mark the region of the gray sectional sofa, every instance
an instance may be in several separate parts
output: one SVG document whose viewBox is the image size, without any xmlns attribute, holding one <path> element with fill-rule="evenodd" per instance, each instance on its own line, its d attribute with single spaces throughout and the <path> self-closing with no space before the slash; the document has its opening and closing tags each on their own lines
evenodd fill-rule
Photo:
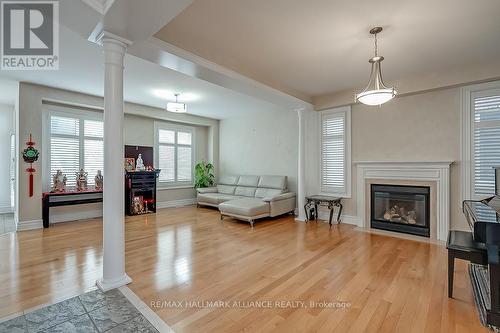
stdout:
<svg viewBox="0 0 500 333">
<path fill-rule="evenodd" d="M 256 219 L 267 217 L 272 217 L 288 213 L 294 212 L 296 205 L 296 193 L 288 192 L 287 187 L 287 176 L 251 176 L 243 175 L 241 176 L 224 176 L 220 178 L 217 186 L 213 187 L 197 189 L 197 202 L 198 206 L 211 206 L 219 208 L 221 215 L 221 220 L 224 216 L 228 216 L 238 219 L 248 221 L 253 226 Z"/>
</svg>

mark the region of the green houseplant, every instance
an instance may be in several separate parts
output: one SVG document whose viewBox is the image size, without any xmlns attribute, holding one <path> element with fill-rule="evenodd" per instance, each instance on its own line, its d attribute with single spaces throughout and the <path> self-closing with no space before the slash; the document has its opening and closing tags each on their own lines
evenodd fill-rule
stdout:
<svg viewBox="0 0 500 333">
<path fill-rule="evenodd" d="M 201 188 L 213 186 L 214 182 L 214 168 L 213 164 L 203 161 L 201 161 L 195 165 L 195 188 Z"/>
</svg>

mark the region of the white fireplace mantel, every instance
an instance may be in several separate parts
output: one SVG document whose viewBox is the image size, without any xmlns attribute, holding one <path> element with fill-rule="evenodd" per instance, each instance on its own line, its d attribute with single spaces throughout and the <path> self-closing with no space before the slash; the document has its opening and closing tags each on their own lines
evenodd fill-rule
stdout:
<svg viewBox="0 0 500 333">
<path fill-rule="evenodd" d="M 399 162 L 397 161 L 359 161 L 354 163 L 357 170 L 357 210 L 359 227 L 368 228 L 370 224 L 369 219 L 365 216 L 366 198 L 366 181 L 370 179 L 404 180 L 409 181 L 431 181 L 436 183 L 437 199 L 436 205 L 437 225 L 437 240 L 446 241 L 450 223 L 450 167 L 454 161 Z"/>
</svg>

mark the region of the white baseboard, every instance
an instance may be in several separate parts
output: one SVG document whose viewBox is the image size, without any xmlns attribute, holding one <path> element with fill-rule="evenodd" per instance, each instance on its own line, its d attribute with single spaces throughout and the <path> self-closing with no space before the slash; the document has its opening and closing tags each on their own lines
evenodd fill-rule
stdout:
<svg viewBox="0 0 500 333">
<path fill-rule="evenodd" d="M 88 219 L 103 217 L 102 209 L 92 209 L 94 210 L 76 211 L 78 212 L 62 213 L 50 214 L 50 216 L 49 220 L 51 224 L 53 223 L 57 223 L 73 221 Z"/>
<path fill-rule="evenodd" d="M 123 287 L 118 288 L 121 292 L 138 310 L 156 329 L 159 333 L 174 333 L 173 329 L 161 319 L 156 312 L 155 312 L 138 297 L 130 288 L 126 286 L 121 286 Z"/>
<path fill-rule="evenodd" d="M 157 205 L 157 209 L 167 208 L 180 207 L 184 206 L 195 205 L 197 201 L 197 199 L 195 198 L 191 198 L 189 199 L 174 200 L 168 201 L 158 202 Z"/>
<path fill-rule="evenodd" d="M 357 216 L 346 215 L 342 214 L 341 217 L 341 223 L 349 224 L 358 226 L 360 223 L 360 218 Z M 318 216 L 320 220 L 323 220 L 327 222 L 329 221 L 329 212 L 321 211 L 320 211 Z M 337 211 L 334 211 L 334 215 L 332 219 L 332 222 L 337 222 Z"/>
<path fill-rule="evenodd" d="M 0 214 L 12 213 L 14 212 L 13 207 L 12 208 L 9 204 L 9 206 L 0 206 Z"/>
<path fill-rule="evenodd" d="M 22 221 L 20 221 L 17 225 L 17 231 L 22 231 L 38 229 L 43 228 L 43 221 L 40 219 L 41 220 Z"/>
<path fill-rule="evenodd" d="M 344 223 L 358 226 L 360 225 L 362 221 L 361 220 L 358 216 L 344 215 L 343 214 L 341 219 L 343 224 Z"/>
<path fill-rule="evenodd" d="M 95 209 L 93 210 L 89 210 L 77 212 L 50 214 L 50 223 L 58 223 L 81 220 L 102 217 L 102 209 Z M 166 208 L 179 207 L 192 205 L 196 204 L 196 198 L 189 199 L 175 200 L 170 201 L 160 202 L 157 203 L 157 209 Z M 24 221 L 19 221 L 17 229 L 19 231 L 30 230 L 43 228 L 43 222 L 40 218 L 40 220 Z"/>
</svg>

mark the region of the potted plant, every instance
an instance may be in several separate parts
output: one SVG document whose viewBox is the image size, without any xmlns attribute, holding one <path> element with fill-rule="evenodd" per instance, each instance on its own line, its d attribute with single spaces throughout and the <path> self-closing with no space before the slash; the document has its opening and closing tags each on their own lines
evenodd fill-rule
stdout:
<svg viewBox="0 0 500 333">
<path fill-rule="evenodd" d="M 214 168 L 213 164 L 203 161 L 201 161 L 195 165 L 195 188 L 201 188 L 213 186 L 214 182 Z"/>
</svg>

